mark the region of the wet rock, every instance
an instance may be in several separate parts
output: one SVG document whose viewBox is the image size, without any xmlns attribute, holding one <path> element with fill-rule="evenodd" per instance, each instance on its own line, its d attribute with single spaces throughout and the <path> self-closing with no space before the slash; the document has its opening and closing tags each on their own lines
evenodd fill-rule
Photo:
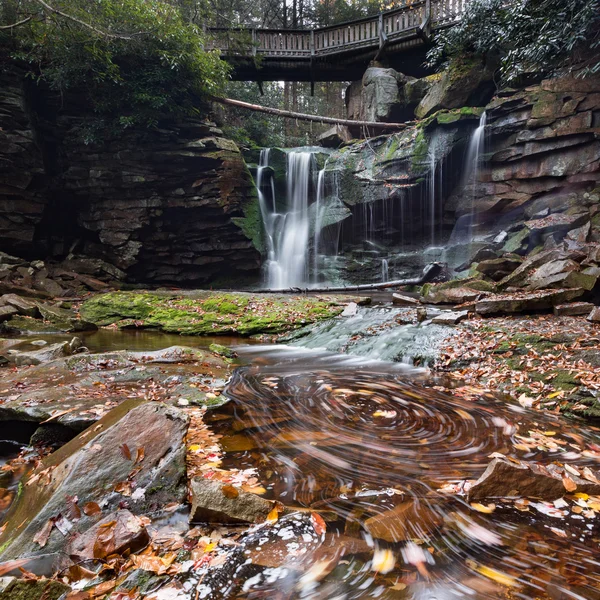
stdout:
<svg viewBox="0 0 600 600">
<path fill-rule="evenodd" d="M 17 309 L 12 306 L 8 306 L 0 306 L 0 322 L 4 322 L 10 320 L 14 315 L 18 314 Z"/>
<path fill-rule="evenodd" d="M 364 524 L 365 528 L 374 538 L 393 543 L 405 541 L 420 535 L 434 532 L 441 523 L 441 516 L 434 511 L 424 502 L 419 502 L 412 500 L 407 500 L 392 509 L 383 512 L 366 520 Z"/>
<path fill-rule="evenodd" d="M 296 512 L 280 518 L 276 523 L 253 527 L 237 540 L 238 545 L 229 552 L 225 564 L 209 568 L 196 588 L 196 594 L 200 598 L 215 600 L 237 597 L 236 592 L 241 588 L 261 598 L 261 587 L 273 582 L 273 575 L 278 579 L 278 589 L 293 589 L 298 586 L 298 581 L 314 562 L 320 559 L 326 560 L 331 557 L 331 548 L 327 547 L 323 556 L 318 552 L 325 543 L 324 524 L 310 514 Z M 367 552 L 361 540 L 357 540 L 358 551 Z M 344 546 L 343 542 L 337 546 Z M 341 552 L 337 552 L 338 559 Z"/>
<path fill-rule="evenodd" d="M 355 316 L 358 312 L 358 306 L 356 303 L 352 302 L 346 306 L 341 314 L 342 317 L 350 317 Z"/>
<path fill-rule="evenodd" d="M 66 594 L 71 591 L 71 587 L 55 580 L 40 579 L 36 580 L 18 579 L 15 577 L 0 577 L 0 600 L 58 600 Z"/>
<path fill-rule="evenodd" d="M 511 234 L 510 233 L 508 237 L 501 250 L 506 253 L 523 253 L 527 246 L 527 241 L 529 237 L 530 233 L 529 228 L 524 228 L 519 231 Z"/>
<path fill-rule="evenodd" d="M 402 295 L 397 293 L 392 293 L 392 300 L 393 304 L 401 306 L 417 306 L 421 303 L 418 299 L 408 296 Z"/>
<path fill-rule="evenodd" d="M 36 302 L 14 294 L 5 294 L 0 297 L 0 304 L 7 306 L 11 306 L 16 309 L 18 314 L 35 318 L 41 316 Z"/>
<path fill-rule="evenodd" d="M 191 483 L 191 490 L 192 506 L 190 516 L 190 522 L 247 523 L 261 523 L 265 521 L 268 515 L 275 506 L 274 502 L 266 500 L 257 495 L 244 491 L 240 488 L 217 481 L 198 478 L 194 478 Z"/>
<path fill-rule="evenodd" d="M 485 260 L 481 260 L 475 269 L 479 272 L 495 281 L 499 281 L 514 271 L 523 261 L 523 259 L 517 256 L 510 256 L 506 257 L 503 257 Z"/>
<path fill-rule="evenodd" d="M 61 557 L 54 566 L 61 567 L 70 561 L 64 551 L 72 541 L 98 523 L 107 513 L 116 511 L 122 502 L 126 502 L 132 514 L 142 514 L 150 510 L 158 512 L 169 502 L 182 502 L 185 496 L 185 445 L 184 440 L 188 425 L 188 417 L 178 409 L 161 403 L 128 400 L 110 412 L 93 427 L 86 430 L 57 451 L 43 459 L 40 465 L 24 482 L 23 491 L 10 509 L 7 519 L 8 527 L 0 534 L 1 560 L 59 552 Z M 102 516 L 90 511 L 89 517 L 83 510 L 79 519 L 63 523 L 66 537 L 55 527 L 49 528 L 52 520 L 69 514 L 66 496 L 77 497 L 80 508 L 93 501 L 102 507 Z M 46 526 L 47 536 L 39 536 Z"/>
<path fill-rule="evenodd" d="M 122 554 L 127 551 L 134 553 L 143 549 L 150 542 L 150 536 L 142 521 L 128 510 L 124 509 L 108 515 L 88 529 L 83 531 L 70 542 L 67 552 L 75 561 L 91 559 L 103 559 L 112 554 Z"/>
<path fill-rule="evenodd" d="M 573 302 L 575 303 L 570 303 L 558 305 L 554 306 L 553 311 L 556 316 L 570 316 L 589 315 L 591 311 L 595 308 L 593 304 L 586 302 Z"/>
<path fill-rule="evenodd" d="M 428 315 L 427 310 L 425 307 L 418 307 L 416 313 L 417 318 L 417 322 L 420 323 L 424 322 L 427 318 Z"/>
<path fill-rule="evenodd" d="M 84 345 L 80 338 L 74 337 L 71 341 L 67 341 L 45 346 L 39 350 L 28 352 L 21 352 L 14 350 L 9 350 L 6 357 L 17 366 L 36 365 L 49 362 L 62 357 L 70 356 Z"/>
<path fill-rule="evenodd" d="M 519 292 L 512 294 L 506 294 L 489 296 L 476 302 L 474 308 L 475 312 L 482 315 L 493 314 L 510 314 L 515 313 L 550 309 L 559 304 L 563 304 L 584 294 L 585 290 L 581 288 L 576 288 L 572 289 L 547 290 L 532 292 Z"/>
<path fill-rule="evenodd" d="M 590 313 L 588 317 L 587 318 L 588 321 L 595 323 L 600 323 L 600 307 L 595 307 Z"/>
<path fill-rule="evenodd" d="M 445 311 L 436 316 L 432 318 L 432 323 L 440 325 L 455 325 L 468 318 L 469 313 L 466 309 L 462 311 L 450 312 Z"/>
<path fill-rule="evenodd" d="M 38 303 L 38 307 L 43 319 L 62 331 L 69 332 L 92 331 L 97 330 L 97 326 L 89 321 L 78 318 L 72 311 L 42 303 Z"/>
<path fill-rule="evenodd" d="M 209 346 L 209 350 L 213 353 L 228 359 L 232 359 L 237 357 L 237 353 L 231 349 L 225 346 L 218 344 L 213 343 Z"/>
<path fill-rule="evenodd" d="M 484 473 L 470 488 L 468 494 L 470 500 L 478 500 L 488 498 L 516 496 L 539 498 L 543 500 L 555 500 L 569 493 L 580 492 L 595 495 L 600 493 L 600 481 L 590 481 L 574 474 L 557 465 L 551 464 L 546 466 L 536 463 L 528 463 L 523 461 L 513 462 L 503 458 L 495 458 L 488 466 Z M 594 479 L 596 474 L 591 472 L 590 477 Z"/>
</svg>

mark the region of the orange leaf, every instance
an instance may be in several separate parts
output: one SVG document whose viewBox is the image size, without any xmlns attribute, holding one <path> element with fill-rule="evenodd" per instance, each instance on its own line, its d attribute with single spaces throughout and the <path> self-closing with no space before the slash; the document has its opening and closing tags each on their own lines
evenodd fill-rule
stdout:
<svg viewBox="0 0 600 600">
<path fill-rule="evenodd" d="M 101 513 L 102 511 L 99 505 L 95 502 L 89 502 L 84 505 L 83 510 L 84 514 L 87 516 L 93 516 Z"/>
<path fill-rule="evenodd" d="M 321 535 L 325 533 L 326 529 L 326 524 L 323 518 L 317 513 L 312 512 L 311 515 L 311 521 L 314 529 L 317 535 Z"/>
<path fill-rule="evenodd" d="M 127 444 L 123 443 L 119 448 L 120 448 L 121 453 L 125 459 L 130 460 L 131 460 L 131 452 Z"/>
<path fill-rule="evenodd" d="M 222 488 L 222 492 L 225 497 L 231 499 L 237 498 L 239 495 L 239 491 L 238 489 L 231 485 L 224 485 Z"/>
<path fill-rule="evenodd" d="M 565 488 L 568 492 L 572 492 L 576 490 L 577 489 L 577 485 L 568 475 L 564 475 L 562 479 L 563 484 Z"/>
</svg>

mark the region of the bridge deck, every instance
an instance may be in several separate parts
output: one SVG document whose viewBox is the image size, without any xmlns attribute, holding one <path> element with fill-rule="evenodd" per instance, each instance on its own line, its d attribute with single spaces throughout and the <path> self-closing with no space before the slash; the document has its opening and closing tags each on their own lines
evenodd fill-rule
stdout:
<svg viewBox="0 0 600 600">
<path fill-rule="evenodd" d="M 369 61 L 383 53 L 387 56 L 417 49 L 425 44 L 431 32 L 454 25 L 461 18 L 469 0 L 406 0 L 404 5 L 372 17 L 323 28 L 300 30 L 252 29 L 241 30 L 211 29 L 211 47 L 221 50 L 222 56 L 234 66 L 234 78 L 252 80 L 275 80 L 279 79 L 302 81 L 335 80 L 348 80 L 360 77 Z"/>
</svg>

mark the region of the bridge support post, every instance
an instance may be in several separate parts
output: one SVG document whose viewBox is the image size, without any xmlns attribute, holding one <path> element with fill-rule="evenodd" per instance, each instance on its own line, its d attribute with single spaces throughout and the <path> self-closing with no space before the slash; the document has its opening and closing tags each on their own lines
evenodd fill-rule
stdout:
<svg viewBox="0 0 600 600">
<path fill-rule="evenodd" d="M 315 51 L 315 41 L 314 30 L 311 29 L 310 34 L 310 52 L 311 56 L 310 61 L 310 70 L 311 80 L 310 93 L 311 97 L 314 97 L 315 82 L 314 73 L 314 61 L 316 52 Z"/>
</svg>

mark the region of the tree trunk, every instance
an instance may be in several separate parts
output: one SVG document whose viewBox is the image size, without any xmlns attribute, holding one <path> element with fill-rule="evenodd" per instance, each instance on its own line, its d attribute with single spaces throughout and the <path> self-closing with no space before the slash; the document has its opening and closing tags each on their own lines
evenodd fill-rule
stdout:
<svg viewBox="0 0 600 600">
<path fill-rule="evenodd" d="M 419 278 L 413 279 L 397 280 L 383 283 L 365 284 L 353 286 L 323 287 L 325 288 L 291 288 L 275 290 L 270 289 L 266 290 L 261 290 L 261 293 L 326 293 L 349 292 L 380 289 L 387 289 L 401 286 L 414 285 L 421 285 L 430 281 L 442 273 L 443 267 L 442 263 L 431 263 L 425 267 L 422 274 Z"/>
<path fill-rule="evenodd" d="M 237 107 L 282 117 L 301 120 L 350 126 L 353 127 L 362 127 L 385 130 L 406 129 L 411 123 L 391 123 L 360 121 L 299 113 L 288 110 L 284 110 L 268 107 L 266 107 L 228 98 L 212 97 L 212 101 L 227 105 L 231 105 Z M 287 81 L 284 87 L 284 104 L 289 106 L 289 89 Z"/>
</svg>

